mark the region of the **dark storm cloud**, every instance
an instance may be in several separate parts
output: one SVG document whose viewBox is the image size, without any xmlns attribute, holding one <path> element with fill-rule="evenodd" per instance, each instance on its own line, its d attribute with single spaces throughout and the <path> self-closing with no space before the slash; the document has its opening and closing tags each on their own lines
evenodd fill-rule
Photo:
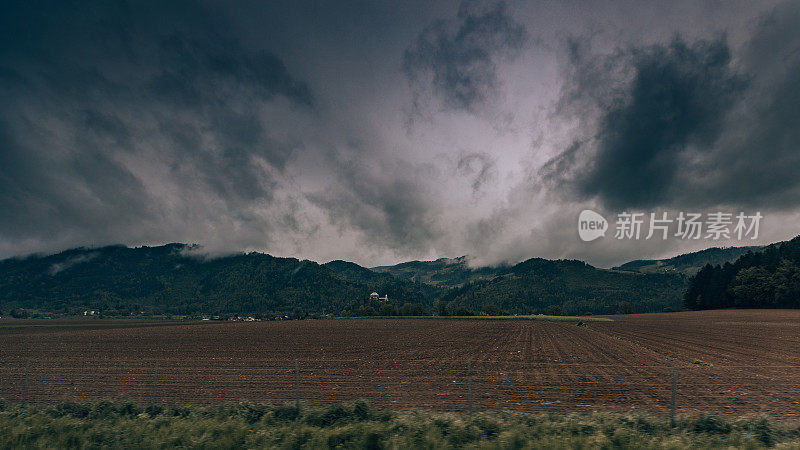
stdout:
<svg viewBox="0 0 800 450">
<path fill-rule="evenodd" d="M 497 74 L 498 61 L 513 55 L 522 47 L 527 38 L 526 28 L 515 21 L 508 13 L 505 3 L 499 2 L 486 9 L 476 10 L 474 3 L 464 1 L 460 7 L 455 20 L 437 20 L 425 28 L 412 46 L 405 51 L 403 62 L 404 69 L 413 87 L 425 90 L 430 88 L 442 98 L 445 108 L 450 109 L 473 111 L 497 92 L 499 85 Z"/>
<path fill-rule="evenodd" d="M 571 83 L 563 99 L 563 109 L 580 114 L 591 107 L 601 112 L 597 132 L 593 139 L 594 151 L 589 161 L 576 159 L 577 155 L 586 150 L 584 144 L 576 142 L 543 169 L 548 176 L 569 174 L 571 186 L 581 197 L 597 197 L 610 208 L 640 207 L 663 203 L 677 179 L 682 162 L 688 150 L 706 151 L 720 135 L 725 117 L 740 98 L 747 83 L 731 65 L 731 54 L 725 40 L 701 41 L 690 44 L 677 37 L 669 44 L 630 49 L 608 56 L 593 57 L 577 42 L 570 45 Z M 623 77 L 622 83 L 614 77 Z"/>
<path fill-rule="evenodd" d="M 666 44 L 620 49 L 609 55 L 592 55 L 584 43 L 570 43 L 568 78 L 561 99 L 561 114 L 576 117 L 593 132 L 576 140 L 573 145 L 542 167 L 541 175 L 555 187 L 579 199 L 597 199 L 610 209 L 642 208 L 653 206 L 697 206 L 734 205 L 774 208 L 796 205 L 800 198 L 800 181 L 795 175 L 800 169 L 800 52 L 800 5 L 791 2 L 782 5 L 761 19 L 752 36 L 741 48 L 731 49 L 724 38 L 687 42 L 679 36 Z"/>
<path fill-rule="evenodd" d="M 315 101 L 308 86 L 288 71 L 280 58 L 271 52 L 245 47 L 213 11 L 194 2 L 136 3 L 119 2 L 34 4 L 30 2 L 6 3 L 0 21 L 0 91 L 4 100 L 0 106 L 0 209 L 14 214 L 0 214 L 0 235 L 7 239 L 50 239 L 55 236 L 78 240 L 124 240 L 133 229 L 153 235 L 178 224 L 165 222 L 164 215 L 175 207 L 199 210 L 221 197 L 232 215 L 247 216 L 239 207 L 253 201 L 270 202 L 275 184 L 273 173 L 282 171 L 296 142 L 274 142 L 261 115 L 265 104 L 283 99 L 297 110 L 309 110 Z M 177 182 L 188 204 L 166 205 L 158 195 L 162 183 Z M 147 168 L 135 166 L 157 161 L 170 167 L 166 174 L 148 179 Z"/>
<path fill-rule="evenodd" d="M 742 51 L 742 65 L 752 77 L 752 83 L 741 109 L 728 120 L 726 137 L 717 143 L 714 157 L 697 163 L 693 177 L 699 180 L 698 186 L 707 191 L 709 197 L 720 198 L 730 203 L 742 202 L 750 205 L 778 208 L 795 208 L 800 200 L 800 179 L 797 175 L 800 170 L 800 3 L 787 1 L 762 19 L 753 37 Z"/>
</svg>

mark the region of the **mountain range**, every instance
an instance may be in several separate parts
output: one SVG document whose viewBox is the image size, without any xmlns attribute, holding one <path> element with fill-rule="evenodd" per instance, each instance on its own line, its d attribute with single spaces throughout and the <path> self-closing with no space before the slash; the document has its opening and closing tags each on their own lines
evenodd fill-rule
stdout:
<svg viewBox="0 0 800 450">
<path fill-rule="evenodd" d="M 368 268 L 346 261 L 332 261 L 324 264 L 292 258 L 280 258 L 255 252 L 208 259 L 198 255 L 197 247 L 177 243 L 154 247 L 111 246 L 99 248 L 77 248 L 46 256 L 38 255 L 0 260 L 0 315 L 27 316 L 78 315 L 86 311 L 96 311 L 107 317 L 139 315 L 212 316 L 249 315 L 265 317 L 289 317 L 389 314 L 527 314 L 544 313 L 567 314 L 606 314 L 618 312 L 651 312 L 680 308 L 690 275 L 704 265 L 732 261 L 758 247 L 711 249 L 663 260 L 629 262 L 613 269 L 596 268 L 581 261 L 533 258 L 515 265 L 475 268 L 469 266 L 467 257 L 407 262 L 391 266 Z M 369 300 L 371 291 L 388 296 L 389 302 Z"/>
<path fill-rule="evenodd" d="M 614 268 L 616 270 L 624 270 L 635 271 L 645 273 L 681 273 L 688 276 L 694 276 L 705 264 L 718 265 L 722 265 L 729 262 L 733 262 L 743 255 L 749 252 L 758 252 L 764 249 L 764 246 L 747 246 L 743 247 L 730 247 L 724 248 L 714 247 L 696 252 L 681 255 L 667 259 L 657 260 L 637 260 L 626 263 Z"/>
</svg>

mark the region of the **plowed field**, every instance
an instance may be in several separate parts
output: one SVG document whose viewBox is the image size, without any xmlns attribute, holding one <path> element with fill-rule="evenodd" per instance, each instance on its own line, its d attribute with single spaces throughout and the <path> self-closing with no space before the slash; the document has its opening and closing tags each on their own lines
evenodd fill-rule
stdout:
<svg viewBox="0 0 800 450">
<path fill-rule="evenodd" d="M 679 413 L 706 411 L 734 415 L 769 414 L 777 418 L 800 417 L 800 310 L 739 310 L 615 316 L 613 322 L 592 322 L 581 328 L 574 323 L 513 320 L 368 319 L 239 323 L 235 322 L 170 323 L 103 322 L 0 321 L 0 397 L 10 400 L 53 401 L 111 398 L 171 404 L 194 403 L 202 404 L 242 400 L 278 402 L 295 400 L 295 378 L 298 374 L 300 399 L 312 404 L 367 398 L 376 407 L 421 407 L 439 410 L 466 410 L 469 402 L 468 364 L 471 360 L 471 383 L 474 408 L 544 411 L 646 410 L 663 415 L 669 409 L 673 366 L 678 368 L 677 408 Z"/>
</svg>

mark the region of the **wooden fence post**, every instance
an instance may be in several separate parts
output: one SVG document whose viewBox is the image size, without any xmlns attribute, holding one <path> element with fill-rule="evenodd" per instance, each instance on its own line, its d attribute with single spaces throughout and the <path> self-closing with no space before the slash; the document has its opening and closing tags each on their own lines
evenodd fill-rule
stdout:
<svg viewBox="0 0 800 450">
<path fill-rule="evenodd" d="M 155 362 L 154 376 L 152 390 L 152 397 L 151 404 L 154 405 L 156 404 L 157 385 L 158 379 L 158 361 Z"/>
<path fill-rule="evenodd" d="M 295 359 L 295 391 L 296 403 L 296 407 L 299 411 L 300 405 L 299 381 L 299 363 L 297 359 Z"/>
<path fill-rule="evenodd" d="M 676 422 L 675 421 L 676 404 L 677 390 L 677 386 L 678 372 L 677 367 L 673 367 L 672 388 L 671 402 L 670 413 L 670 421 L 671 427 L 675 427 Z"/>
<path fill-rule="evenodd" d="M 28 394 L 29 371 L 30 362 L 31 361 L 27 360 L 26 361 L 24 377 L 23 385 L 22 400 L 22 404 L 26 406 Z"/>
<path fill-rule="evenodd" d="M 473 407 L 472 384 L 472 360 L 468 361 L 467 375 L 468 395 L 468 408 L 470 416 L 473 412 Z"/>
</svg>

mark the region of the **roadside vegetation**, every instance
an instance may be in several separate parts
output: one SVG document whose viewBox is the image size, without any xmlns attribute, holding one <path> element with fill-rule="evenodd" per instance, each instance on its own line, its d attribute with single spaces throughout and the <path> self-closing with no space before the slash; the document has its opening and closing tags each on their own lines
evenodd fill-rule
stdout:
<svg viewBox="0 0 800 450">
<path fill-rule="evenodd" d="M 436 413 L 419 410 L 375 411 L 365 401 L 321 407 L 287 405 L 275 406 L 247 403 L 230 404 L 212 407 L 152 406 L 144 408 L 134 404 L 102 401 L 91 403 L 65 403 L 53 405 L 19 405 L 0 402 L 0 448 L 160 448 L 171 447 L 214 448 L 483 448 L 753 448 L 800 446 L 800 433 L 796 423 L 774 423 L 765 417 L 733 419 L 712 415 L 679 418 L 675 427 L 671 427 L 668 419 L 642 414 L 596 413 L 591 415 L 563 414 L 524 414 L 500 412 L 452 413 Z"/>
</svg>

